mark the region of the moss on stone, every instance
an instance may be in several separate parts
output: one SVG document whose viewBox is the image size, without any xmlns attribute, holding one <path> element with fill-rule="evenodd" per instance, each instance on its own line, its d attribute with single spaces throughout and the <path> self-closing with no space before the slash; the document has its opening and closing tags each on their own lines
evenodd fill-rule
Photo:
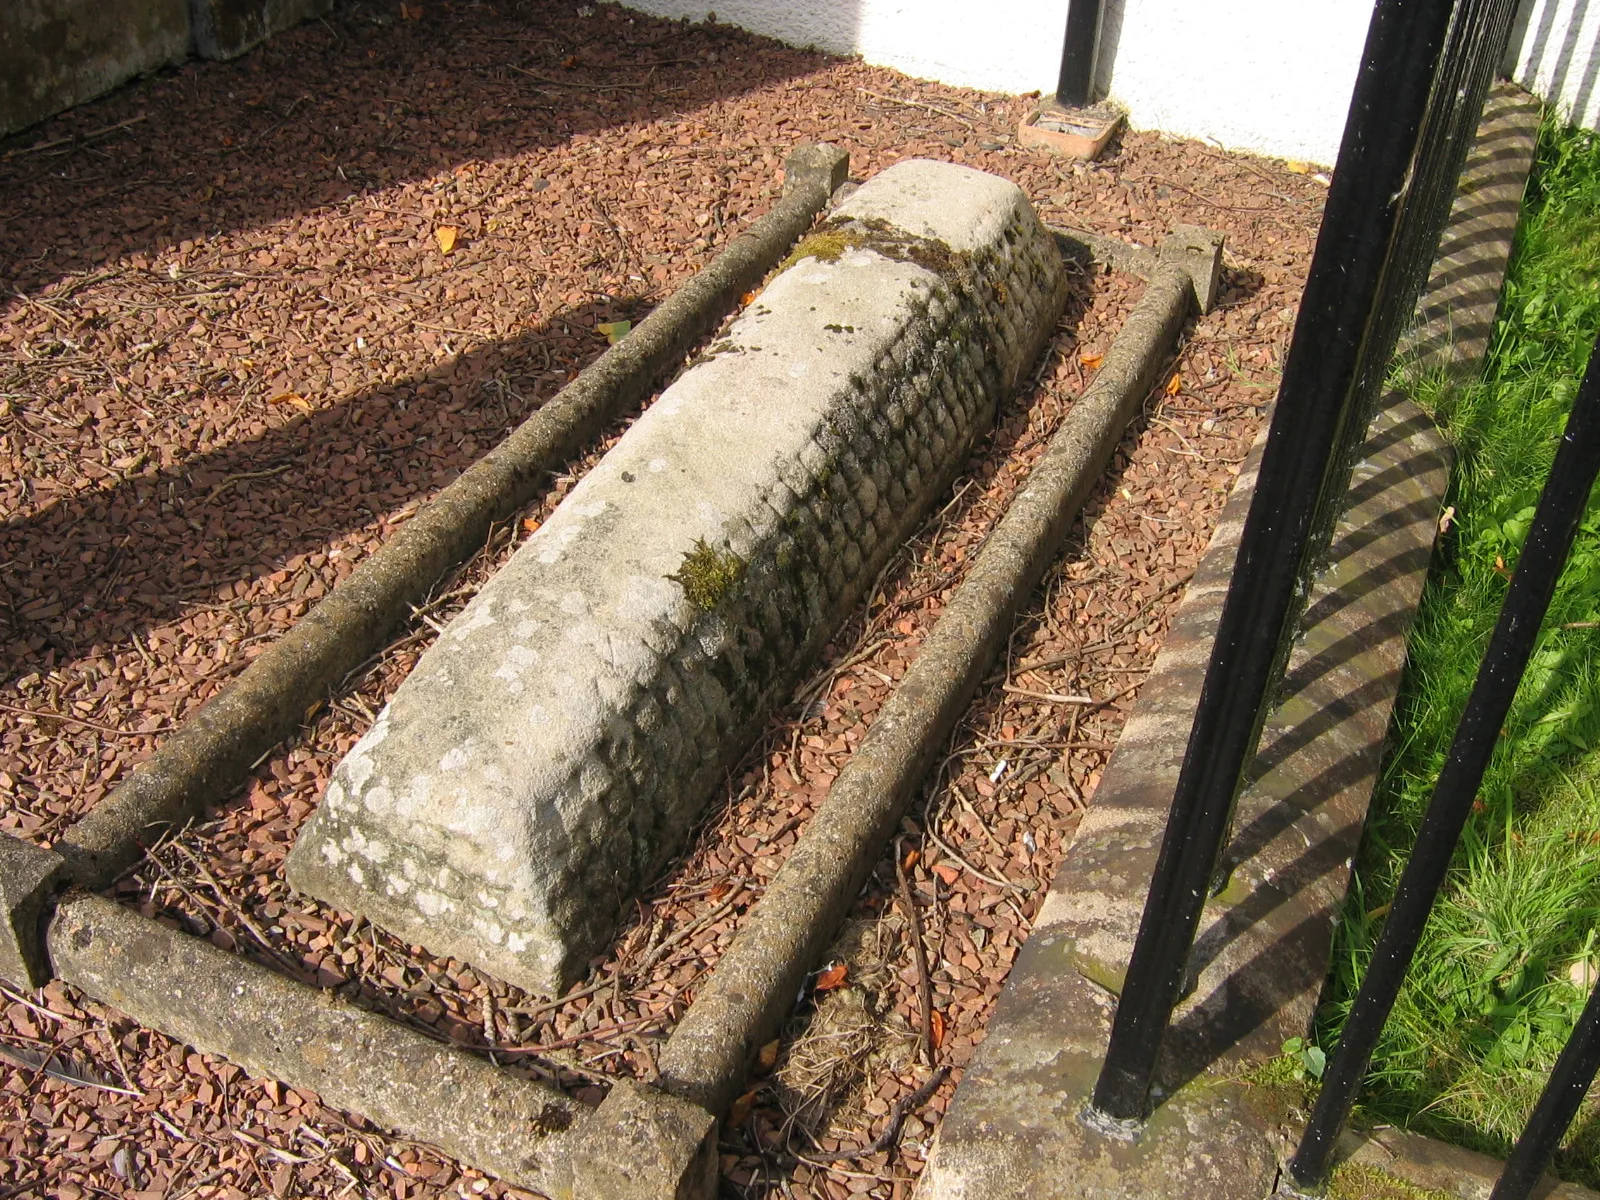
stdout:
<svg viewBox="0 0 1600 1200">
<path fill-rule="evenodd" d="M 1072 966 L 1082 976 L 1111 994 L 1120 997 L 1125 981 L 1125 971 L 1117 969 L 1091 956 L 1081 953 L 1074 949 L 1071 955 Z"/>
<path fill-rule="evenodd" d="M 1289 1055 L 1281 1055 L 1257 1066 L 1245 1074 L 1230 1081 L 1241 1086 L 1239 1100 L 1270 1127 L 1302 1124 L 1315 1096 L 1313 1088 Z"/>
<path fill-rule="evenodd" d="M 894 261 L 911 262 L 928 270 L 953 285 L 967 282 L 971 274 L 971 257 L 969 253 L 953 250 L 940 239 L 913 235 L 879 218 L 856 219 L 844 218 L 828 222 L 801 241 L 779 267 L 780 273 L 807 257 L 834 263 L 850 248 L 868 249 Z"/>
<path fill-rule="evenodd" d="M 866 245 L 865 233 L 848 224 L 840 225 L 825 225 L 817 231 L 801 240 L 779 266 L 779 272 L 785 270 L 806 258 L 814 258 L 824 262 L 837 262 L 846 250 Z"/>
<path fill-rule="evenodd" d="M 702 539 L 697 539 L 694 547 L 685 557 L 678 571 L 668 576 L 682 587 L 691 604 L 701 611 L 709 611 L 717 607 L 729 590 L 738 584 L 745 574 L 746 563 L 731 551 L 715 548 Z"/>
<path fill-rule="evenodd" d="M 1335 1169 L 1330 1179 L 1327 1192 L 1328 1200 L 1459 1200 L 1447 1192 L 1419 1187 L 1376 1167 L 1346 1161 Z"/>
</svg>

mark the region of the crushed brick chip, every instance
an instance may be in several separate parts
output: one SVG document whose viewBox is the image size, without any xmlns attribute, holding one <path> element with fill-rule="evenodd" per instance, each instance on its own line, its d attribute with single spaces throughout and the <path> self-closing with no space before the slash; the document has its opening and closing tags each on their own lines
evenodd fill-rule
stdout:
<svg viewBox="0 0 1600 1200">
<path fill-rule="evenodd" d="M 839 977 L 806 995 L 721 1138 L 723 1185 L 733 1196 L 904 1196 L 1108 755 L 1275 387 L 1326 190 L 1289 167 L 1131 132 L 1097 165 L 1064 163 L 1013 143 L 1026 100 L 945 87 L 755 38 L 723 25 L 677 23 L 568 2 L 393 5 L 354 0 L 230 63 L 190 63 L 135 83 L 0 143 L 0 271 L 12 286 L 0 304 L 0 830 L 47 844 L 438 491 L 773 203 L 787 150 L 816 139 L 845 146 L 857 178 L 914 155 L 961 162 L 1015 179 L 1046 219 L 1154 246 L 1173 223 L 1206 224 L 1228 235 L 1227 273 L 1218 310 L 1195 321 L 902 827 L 931 973 L 942 1086 L 905 1118 L 893 1146 L 865 1154 L 930 1073 L 919 1060 L 917 981 L 888 851 L 829 957 Z M 906 547 L 713 802 L 686 853 L 638 901 L 615 941 L 569 997 L 547 1004 L 288 891 L 282 859 L 333 769 L 445 622 L 623 432 L 614 426 L 448 579 L 383 652 L 308 713 L 301 733 L 262 762 L 242 792 L 155 849 L 113 894 L 150 915 L 467 1047 L 526 1048 L 514 1065 L 596 1104 L 614 1077 L 651 1078 L 657 1049 L 808 822 L 1139 295 L 1137 279 L 1085 271 L 1038 372 L 1003 409 L 943 507 Z M 520 1195 L 516 1190 L 284 1086 L 178 1045 L 60 984 L 0 999 L 0 1195 L 181 1197 Z M 1092 695 L 1094 709 L 1039 697 Z"/>
</svg>

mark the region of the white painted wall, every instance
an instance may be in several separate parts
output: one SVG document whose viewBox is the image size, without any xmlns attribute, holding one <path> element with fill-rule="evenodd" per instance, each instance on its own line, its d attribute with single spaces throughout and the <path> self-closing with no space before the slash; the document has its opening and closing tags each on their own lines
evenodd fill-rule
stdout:
<svg viewBox="0 0 1600 1200">
<path fill-rule="evenodd" d="M 1600 128 L 1600 85 L 1596 85 L 1600 67 L 1600 4 L 1592 0 L 1524 0 L 1511 41 L 1508 68 L 1512 80 L 1556 105 L 1571 120 L 1590 129 Z"/>
<path fill-rule="evenodd" d="M 1099 75 L 1114 97 L 1127 107 L 1134 127 L 1160 129 L 1175 135 L 1216 139 L 1225 146 L 1326 163 L 1335 157 L 1370 10 L 1370 0 L 1107 0 Z M 1069 0 L 810 0 L 626 0 L 630 7 L 665 16 L 700 20 L 713 10 L 717 19 L 790 44 L 863 57 L 868 62 L 951 84 L 1004 92 L 1054 91 Z"/>
<path fill-rule="evenodd" d="M 1179 136 L 1215 140 L 1227 147 L 1331 165 L 1337 153 L 1371 13 L 1371 0 L 1106 0 L 1099 69 L 1100 85 L 1127 108 L 1131 125 Z"/>
<path fill-rule="evenodd" d="M 1107 0 L 1098 74 L 1101 88 L 1126 107 L 1133 127 L 1214 141 L 1231 148 L 1330 165 L 1335 160 L 1372 8 L 1372 0 Z M 922 78 L 1001 92 L 1053 91 L 1056 82 L 1068 0 L 625 0 L 632 7 L 660 15 L 701 20 L 712 9 L 719 20 L 789 43 L 862 58 Z M 1560 105 L 1589 128 L 1600 127 L 1600 0 L 1524 0 L 1509 56 L 1513 79 Z"/>
<path fill-rule="evenodd" d="M 717 20 L 791 44 L 847 55 L 858 54 L 871 64 L 890 67 L 912 76 L 956 85 L 1001 92 L 1053 91 L 1057 82 L 1068 0 L 876 0 L 624 0 L 628 7 L 662 16 L 700 20 L 713 10 Z"/>
</svg>

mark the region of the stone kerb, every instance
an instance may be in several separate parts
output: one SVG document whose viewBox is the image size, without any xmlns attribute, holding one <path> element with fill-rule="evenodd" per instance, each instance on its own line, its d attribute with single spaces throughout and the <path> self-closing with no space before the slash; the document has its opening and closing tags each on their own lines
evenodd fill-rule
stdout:
<svg viewBox="0 0 1600 1200">
<path fill-rule="evenodd" d="M 1248 1079 L 1289 1037 L 1307 1035 L 1326 973 L 1336 915 L 1344 895 L 1404 663 L 1406 637 L 1426 576 L 1448 473 L 1447 451 L 1430 421 L 1409 400 L 1393 400 L 1371 423 L 1325 568 L 1313 587 L 1277 707 L 1269 714 L 1226 854 L 1230 884 L 1207 905 L 1191 961 L 1191 980 L 1165 1040 L 1149 1121 L 1134 1142 L 1092 1133 L 1080 1119 L 1098 1073 L 1161 839 L 1254 484 L 1262 442 L 1247 461 L 1088 810 L 994 1010 L 984 1040 L 953 1097 L 916 1194 L 919 1200 L 1145 1200 L 1197 1196 L 1226 1200 L 1256 1200 L 1271 1193 L 1288 1137 L 1282 1097 Z"/>
<path fill-rule="evenodd" d="M 1050 335 L 1067 287 L 1057 251 L 1020 190 L 1005 180 L 949 164 L 912 160 L 881 173 L 842 204 L 711 350 L 667 391 L 452 623 L 340 767 L 287 863 L 291 884 L 436 951 L 454 955 L 540 994 L 562 989 L 610 932 L 622 904 L 679 846 L 715 783 L 967 457 L 973 441 Z"/>
</svg>

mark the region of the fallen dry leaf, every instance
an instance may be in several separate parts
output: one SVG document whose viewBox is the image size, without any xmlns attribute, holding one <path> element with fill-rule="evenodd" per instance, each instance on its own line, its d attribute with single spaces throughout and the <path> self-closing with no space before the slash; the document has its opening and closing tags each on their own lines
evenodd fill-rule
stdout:
<svg viewBox="0 0 1600 1200">
<path fill-rule="evenodd" d="M 757 1058 L 758 1067 L 765 1072 L 772 1069 L 777 1060 L 780 1043 L 780 1039 L 775 1039 L 760 1047 Z"/>
<path fill-rule="evenodd" d="M 905 856 L 902 863 L 902 869 L 908 873 L 921 858 L 920 850 L 912 849 Z"/>
<path fill-rule="evenodd" d="M 1175 372 L 1168 382 L 1164 390 L 1169 397 L 1175 395 L 1181 390 L 1181 376 Z"/>
<path fill-rule="evenodd" d="M 458 234 L 458 228 L 451 226 L 441 226 L 435 230 L 434 236 L 441 252 L 445 254 L 450 254 L 457 242 Z"/>
<path fill-rule="evenodd" d="M 933 1047 L 936 1051 L 942 1047 L 947 1031 L 947 1024 L 943 1012 L 934 1009 L 931 1013 L 931 1038 Z"/>
<path fill-rule="evenodd" d="M 313 410 L 313 406 L 304 396 L 294 392 L 284 392 L 269 398 L 269 403 L 280 404 L 288 404 L 308 413 Z"/>
<path fill-rule="evenodd" d="M 822 971 L 816 979 L 813 990 L 817 992 L 829 991 L 843 986 L 848 976 L 848 963 L 838 962 Z"/>
<path fill-rule="evenodd" d="M 759 1089 L 754 1089 L 738 1097 L 730 1107 L 728 1117 L 728 1125 L 732 1128 L 736 1128 L 744 1123 L 748 1117 L 758 1094 Z"/>
<path fill-rule="evenodd" d="M 540 526 L 541 522 L 536 518 L 532 517 L 527 517 L 522 522 L 522 527 L 525 532 L 530 534 L 536 531 Z"/>
<path fill-rule="evenodd" d="M 1080 363 L 1087 369 L 1097 369 L 1102 365 L 1104 357 L 1102 354 L 1085 353 L 1080 355 Z"/>
</svg>

